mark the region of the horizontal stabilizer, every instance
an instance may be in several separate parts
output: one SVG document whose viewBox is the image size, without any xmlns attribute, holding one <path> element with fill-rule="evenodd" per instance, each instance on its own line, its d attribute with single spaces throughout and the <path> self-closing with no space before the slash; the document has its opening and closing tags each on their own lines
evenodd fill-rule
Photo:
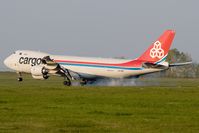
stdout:
<svg viewBox="0 0 199 133">
<path fill-rule="evenodd" d="M 174 63 L 169 65 L 169 67 L 173 67 L 180 66 L 190 65 L 194 63 L 190 62 L 185 62 L 183 63 Z"/>
</svg>

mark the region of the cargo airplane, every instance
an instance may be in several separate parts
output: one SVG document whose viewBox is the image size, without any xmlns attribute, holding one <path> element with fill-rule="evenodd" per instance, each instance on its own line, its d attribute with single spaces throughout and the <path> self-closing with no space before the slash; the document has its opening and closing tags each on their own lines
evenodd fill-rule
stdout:
<svg viewBox="0 0 199 133">
<path fill-rule="evenodd" d="M 175 32 L 172 30 L 166 30 L 155 42 L 151 44 L 147 50 L 139 57 L 135 59 L 131 60 L 123 59 L 95 58 L 68 56 L 54 55 L 46 53 L 34 51 L 24 50 L 19 50 L 15 52 L 8 57 L 4 60 L 4 64 L 9 68 L 17 72 L 19 76 L 17 81 L 22 81 L 22 73 L 30 73 L 34 79 L 48 79 L 52 75 L 56 75 L 64 77 L 64 85 L 71 86 L 73 82 L 78 81 L 82 86 L 90 82 L 91 83 L 101 78 L 127 78 L 138 77 L 141 75 L 167 70 L 171 67 L 177 66 L 181 66 L 191 64 L 191 62 L 169 64 L 166 60 L 169 50 L 175 35 Z"/>
</svg>

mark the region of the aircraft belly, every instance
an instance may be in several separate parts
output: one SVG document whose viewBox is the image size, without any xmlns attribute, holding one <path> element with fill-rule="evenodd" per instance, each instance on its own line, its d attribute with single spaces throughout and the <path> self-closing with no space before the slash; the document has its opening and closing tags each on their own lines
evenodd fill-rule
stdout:
<svg viewBox="0 0 199 133">
<path fill-rule="evenodd" d="M 65 68 L 71 70 L 80 74 L 83 73 L 81 74 L 86 74 L 96 76 L 98 76 L 112 78 L 120 78 L 127 77 L 127 76 L 132 74 L 132 70 L 125 70 L 119 69 L 103 68 L 94 68 L 90 67 L 78 66 L 74 66 L 64 65 Z"/>
<path fill-rule="evenodd" d="M 81 74 L 89 75 L 89 77 L 96 77 L 100 76 L 100 77 L 117 78 L 124 78 L 134 76 L 150 73 L 161 71 L 163 69 L 148 69 L 132 70 L 126 70 L 118 69 L 102 68 L 96 68 L 88 67 L 72 66 L 65 66 L 66 68 L 78 73 Z"/>
<path fill-rule="evenodd" d="M 130 76 L 134 76 L 146 74 L 156 72 L 163 70 L 161 69 L 149 68 L 150 69 L 145 69 L 137 71 L 134 71 L 133 74 L 132 72 Z"/>
</svg>

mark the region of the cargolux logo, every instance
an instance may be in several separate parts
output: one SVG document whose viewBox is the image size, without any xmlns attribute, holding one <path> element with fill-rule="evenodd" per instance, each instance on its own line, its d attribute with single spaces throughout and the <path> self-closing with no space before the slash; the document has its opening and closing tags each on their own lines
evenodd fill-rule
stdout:
<svg viewBox="0 0 199 133">
<path fill-rule="evenodd" d="M 19 63 L 22 64 L 31 64 L 31 66 L 39 65 L 42 64 L 42 59 L 41 58 L 37 58 L 25 57 L 20 57 L 19 59 Z"/>
<path fill-rule="evenodd" d="M 164 51 L 161 47 L 161 42 L 160 41 L 156 41 L 154 44 L 153 48 L 150 50 L 150 57 L 154 58 L 158 57 L 157 58 L 161 59 L 164 55 Z"/>
</svg>

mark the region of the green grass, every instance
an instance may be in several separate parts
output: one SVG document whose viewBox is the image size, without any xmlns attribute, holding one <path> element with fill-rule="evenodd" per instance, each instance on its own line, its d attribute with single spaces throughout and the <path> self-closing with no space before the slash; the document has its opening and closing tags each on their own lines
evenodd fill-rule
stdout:
<svg viewBox="0 0 199 133">
<path fill-rule="evenodd" d="M 145 132 L 150 133 L 158 132 L 156 133 L 187 132 L 194 133 L 199 131 L 199 79 L 141 79 L 135 81 L 141 86 L 127 87 L 98 87 L 92 86 L 86 87 L 66 87 L 62 85 L 63 78 L 53 78 L 46 81 L 39 81 L 31 79 L 31 77 L 26 75 L 24 82 L 20 83 L 16 82 L 16 75 L 12 73 L 0 73 L 0 132 L 5 133 L 13 132 L 16 133 L 63 133 L 67 132 L 82 133 L 103 133 L 117 133 L 136 132 L 141 133 Z"/>
</svg>

